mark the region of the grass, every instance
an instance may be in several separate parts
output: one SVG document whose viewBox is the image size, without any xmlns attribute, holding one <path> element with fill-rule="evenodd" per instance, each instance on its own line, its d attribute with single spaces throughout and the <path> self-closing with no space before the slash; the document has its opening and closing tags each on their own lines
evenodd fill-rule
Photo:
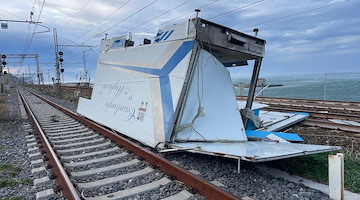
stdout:
<svg viewBox="0 0 360 200">
<path fill-rule="evenodd" d="M 1 179 L 0 182 L 0 188 L 6 187 L 10 187 L 18 185 L 18 182 L 14 180 L 10 179 Z"/>
<path fill-rule="evenodd" d="M 300 176 L 314 180 L 318 182 L 328 184 L 328 154 L 336 154 L 336 152 L 331 152 L 329 153 L 325 153 L 309 155 L 298 157 L 281 160 L 271 162 L 270 165 L 280 169 L 286 171 L 291 174 L 295 174 Z M 344 182 L 345 188 L 353 192 L 358 193 L 360 192 L 360 161 L 346 154 L 345 153 L 344 168 Z"/>
<path fill-rule="evenodd" d="M 14 166 L 10 164 L 2 164 L 4 165 L 0 165 L 0 171 L 8 170 L 12 168 Z"/>
<path fill-rule="evenodd" d="M 16 176 L 20 173 L 22 169 L 20 167 L 14 166 L 10 164 L 2 164 L 4 165 L 0 165 L 0 170 L 1 176 L 15 177 Z M 2 179 L 1 181 L 3 181 Z"/>
<path fill-rule="evenodd" d="M 21 200 L 20 197 L 11 197 L 9 198 L 0 198 L 0 200 Z"/>
<path fill-rule="evenodd" d="M 51 117 L 51 121 L 54 122 L 59 122 L 59 116 L 55 115 L 52 115 Z"/>
<path fill-rule="evenodd" d="M 0 198 L 0 200 L 21 200 L 20 197 L 11 197 L 9 198 Z"/>
<path fill-rule="evenodd" d="M 72 102 L 77 100 L 73 97 L 74 96 L 68 93 L 66 93 L 66 91 L 61 92 L 63 93 L 57 94 L 56 92 L 52 91 L 43 91 L 43 94 L 54 97 L 65 100 Z"/>
<path fill-rule="evenodd" d="M 11 179 L 1 179 L 0 182 L 0 188 L 7 187 L 17 186 L 17 185 L 21 184 L 26 185 L 30 185 L 32 184 L 32 180 L 30 179 L 22 179 L 18 181 Z"/>
</svg>

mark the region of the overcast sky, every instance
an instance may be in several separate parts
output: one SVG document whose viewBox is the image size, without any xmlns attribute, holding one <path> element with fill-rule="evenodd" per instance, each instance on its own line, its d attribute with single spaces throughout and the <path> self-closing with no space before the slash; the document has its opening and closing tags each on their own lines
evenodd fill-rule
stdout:
<svg viewBox="0 0 360 200">
<path fill-rule="evenodd" d="M 360 72 L 360 0 L 215 0 L 179 0 L 175 1 L 165 0 L 73 0 L 50 1 L 37 0 L 14 0 L 1 2 L 0 11 L 0 20 L 39 21 L 40 25 L 18 22 L 7 22 L 8 29 L 0 29 L 0 54 L 38 54 L 40 67 L 44 75 L 45 81 L 48 81 L 48 71 L 54 77 L 54 44 L 53 29 L 57 29 L 59 46 L 59 50 L 64 52 L 64 61 L 63 65 L 65 81 L 73 81 L 81 76 L 84 68 L 83 54 L 85 54 L 86 67 L 90 69 L 92 80 L 95 71 L 100 40 L 106 36 L 113 37 L 132 32 L 134 39 L 138 41 L 144 38 L 154 39 L 156 33 L 159 28 L 184 21 L 195 16 L 194 9 L 201 9 L 200 17 L 227 26 L 245 33 L 253 35 L 252 29 L 256 28 L 260 30 L 257 36 L 266 40 L 266 54 L 262 64 L 261 75 L 307 74 L 339 72 Z M 21 74 L 29 70 L 35 74 L 35 59 L 11 59 L 7 58 L 10 73 Z M 249 74 L 253 67 L 244 67 L 237 69 L 230 69 L 232 75 Z M 86 47 L 74 47 L 82 44 Z"/>
</svg>

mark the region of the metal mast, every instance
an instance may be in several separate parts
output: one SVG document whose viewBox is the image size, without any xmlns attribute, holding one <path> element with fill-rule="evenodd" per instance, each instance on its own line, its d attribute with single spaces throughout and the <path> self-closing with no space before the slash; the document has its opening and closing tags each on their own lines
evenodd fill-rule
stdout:
<svg viewBox="0 0 360 200">
<path fill-rule="evenodd" d="M 60 69 L 59 65 L 60 65 L 59 61 L 58 46 L 57 36 L 57 32 L 56 28 L 53 29 L 54 39 L 55 55 L 55 68 L 56 72 L 55 87 L 55 91 L 58 93 L 60 93 L 61 88 L 60 81 Z"/>
</svg>

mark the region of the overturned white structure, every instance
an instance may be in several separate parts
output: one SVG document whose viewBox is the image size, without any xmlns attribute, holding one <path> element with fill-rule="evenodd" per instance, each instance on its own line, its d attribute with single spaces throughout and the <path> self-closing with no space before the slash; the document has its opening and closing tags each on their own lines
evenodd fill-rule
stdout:
<svg viewBox="0 0 360 200">
<path fill-rule="evenodd" d="M 160 149 L 181 149 L 195 152 L 225 156 L 254 161 L 262 161 L 328 151 L 339 149 L 337 147 L 284 143 L 269 141 L 249 141 L 246 132 L 247 117 L 242 117 L 239 109 L 230 76 L 225 67 L 245 65 L 248 60 L 255 60 L 254 69 L 250 90 L 244 113 L 249 113 L 251 107 L 261 63 L 265 49 L 265 41 L 256 37 L 250 36 L 220 25 L 199 18 L 195 18 L 159 31 L 153 44 L 149 44 L 149 40 L 144 40 L 144 45 L 136 46 L 124 36 L 116 38 L 102 40 L 92 96 L 90 100 L 82 98 L 79 100 L 78 113 L 152 147 Z"/>
</svg>

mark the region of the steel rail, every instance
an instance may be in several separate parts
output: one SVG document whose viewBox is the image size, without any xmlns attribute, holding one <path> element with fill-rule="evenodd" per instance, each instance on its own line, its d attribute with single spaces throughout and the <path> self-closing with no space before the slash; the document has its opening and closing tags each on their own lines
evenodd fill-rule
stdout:
<svg viewBox="0 0 360 200">
<path fill-rule="evenodd" d="M 360 115 L 351 114 L 339 113 L 335 113 L 319 111 L 309 110 L 297 109 L 287 108 L 271 107 L 272 106 L 264 108 L 264 110 L 275 111 L 297 112 L 302 112 L 309 113 L 311 117 L 315 117 L 327 119 L 338 119 L 347 120 L 360 121 Z"/>
<path fill-rule="evenodd" d="M 353 132 L 360 133 L 360 126 L 349 125 L 345 124 L 341 124 L 328 121 L 324 120 L 311 119 L 307 119 L 302 122 L 301 123 L 301 124 L 309 126 L 313 126 L 332 129 L 338 130 L 347 131 Z"/>
<path fill-rule="evenodd" d="M 262 99 L 271 101 L 272 100 L 287 101 L 296 102 L 300 102 L 298 101 L 305 103 L 316 103 L 323 104 L 334 105 L 338 104 L 348 106 L 360 106 L 360 102 L 344 101 L 328 100 L 310 99 L 289 98 L 273 97 L 258 97 L 255 99 L 259 100 L 263 100 Z M 242 98 L 241 96 L 240 98 Z"/>
<path fill-rule="evenodd" d="M 203 179 L 175 165 L 169 161 L 144 148 L 125 138 L 119 135 L 115 134 L 107 129 L 87 119 L 80 116 L 73 112 L 68 110 L 33 92 L 29 91 L 30 92 L 44 101 L 84 124 L 90 128 L 94 130 L 108 138 L 117 144 L 132 152 L 136 155 L 142 158 L 152 165 L 159 167 L 162 171 L 171 176 L 182 182 L 187 186 L 195 190 L 208 199 L 213 200 L 217 200 L 221 199 L 228 200 L 232 200 L 241 199 L 219 188 L 212 184 L 207 182 Z"/>
<path fill-rule="evenodd" d="M 284 98 L 270 97 L 258 97 L 254 100 L 263 103 L 267 103 L 288 106 L 299 106 L 303 105 L 305 107 L 323 108 L 336 109 L 346 109 L 352 111 L 360 111 L 360 102 L 335 101 L 327 100 L 322 100 L 302 99 Z M 246 97 L 237 97 L 238 100 L 242 100 Z"/>
<path fill-rule="evenodd" d="M 46 155 L 49 159 L 49 164 L 53 167 L 52 170 L 55 175 L 56 175 L 56 179 L 58 184 L 62 189 L 62 191 L 64 195 L 67 199 L 79 200 L 81 199 L 78 194 L 77 191 L 71 181 L 62 165 L 51 146 L 40 125 L 26 100 L 23 95 L 20 91 L 18 91 L 27 112 L 31 117 L 34 123 L 38 133 L 38 135 L 41 141 L 41 142 L 46 145 L 42 145 L 44 149 L 44 151 Z"/>
</svg>

